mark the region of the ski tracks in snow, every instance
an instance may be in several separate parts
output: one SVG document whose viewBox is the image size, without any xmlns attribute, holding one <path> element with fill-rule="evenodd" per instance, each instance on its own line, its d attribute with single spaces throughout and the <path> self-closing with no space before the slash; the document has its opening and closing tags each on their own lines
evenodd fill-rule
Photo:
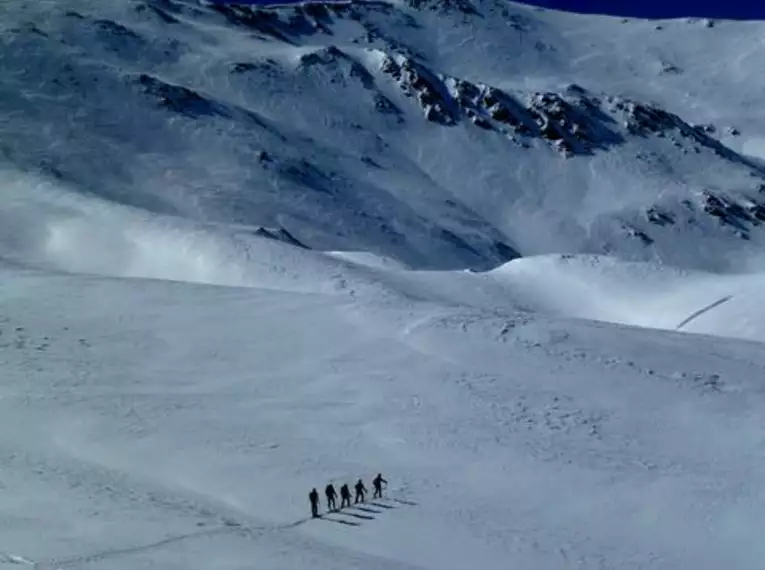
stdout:
<svg viewBox="0 0 765 570">
<path fill-rule="evenodd" d="M 733 298 L 733 295 L 728 295 L 696 311 L 690 315 L 680 323 L 676 326 L 676 330 L 681 330 L 685 326 L 691 322 L 704 314 L 725 303 L 729 301 Z"/>
<path fill-rule="evenodd" d="M 0 552 L 0 565 L 9 564 L 30 566 L 42 570 L 62 570 L 118 557 L 144 553 L 175 544 L 200 538 L 231 534 L 237 534 L 252 539 L 257 539 L 271 532 L 286 531 L 298 528 L 302 525 L 315 520 L 339 523 L 348 526 L 360 526 L 362 523 L 326 516 L 330 514 L 353 514 L 334 511 L 316 518 L 306 517 L 290 523 L 253 525 L 244 525 L 234 521 L 225 521 L 223 525 L 192 532 L 171 536 L 145 544 L 105 550 L 89 554 L 37 562 L 28 559 L 21 556 Z M 416 502 L 398 498 L 387 497 L 391 501 L 402 505 L 415 506 Z M 390 505 L 375 505 L 387 509 L 395 508 Z M 375 517 L 362 517 L 369 520 Z"/>
<path fill-rule="evenodd" d="M 111 549 L 87 555 L 76 556 L 37 563 L 33 563 L 35 568 L 56 570 L 74 567 L 81 564 L 96 562 L 111 558 L 141 553 L 184 541 L 202 537 L 246 531 L 248 527 L 243 527 L 236 525 L 231 525 L 168 537 L 161 540 L 146 544 L 116 549 Z"/>
</svg>

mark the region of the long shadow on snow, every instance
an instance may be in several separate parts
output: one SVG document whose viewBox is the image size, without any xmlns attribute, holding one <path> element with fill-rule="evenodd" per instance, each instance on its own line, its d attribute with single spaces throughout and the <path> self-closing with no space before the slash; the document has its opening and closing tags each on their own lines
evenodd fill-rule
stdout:
<svg viewBox="0 0 765 570">
<path fill-rule="evenodd" d="M 352 505 L 352 506 L 348 508 L 357 509 L 365 512 L 379 514 L 383 512 L 381 511 L 364 507 L 356 505 Z"/>
<path fill-rule="evenodd" d="M 344 515 L 360 519 L 369 520 L 374 520 L 375 517 L 352 512 L 345 510 L 339 510 L 337 511 L 332 511 L 333 515 L 334 514 Z"/>
<path fill-rule="evenodd" d="M 346 525 L 353 526 L 360 526 L 362 523 L 333 518 L 329 518 L 325 515 L 320 515 L 317 519 L 322 521 L 333 522 Z"/>
</svg>

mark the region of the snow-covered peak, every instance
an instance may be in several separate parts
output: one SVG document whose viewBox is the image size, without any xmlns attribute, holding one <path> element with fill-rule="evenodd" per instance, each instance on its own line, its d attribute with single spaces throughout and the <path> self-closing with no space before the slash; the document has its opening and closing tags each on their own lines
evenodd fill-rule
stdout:
<svg viewBox="0 0 765 570">
<path fill-rule="evenodd" d="M 726 22 L 712 29 L 684 21 L 652 23 L 542 11 L 518 4 L 493 2 L 332 3 L 270 8 L 172 0 L 120 3 L 77 1 L 47 11 L 18 2 L 4 4 L 3 60 L 7 78 L 0 101 L 6 170 L 43 173 L 71 192 L 186 220 L 217 224 L 274 228 L 313 250 L 369 251 L 417 268 L 488 269 L 518 256 L 564 251 L 606 254 L 705 269 L 738 268 L 763 245 L 761 222 L 763 171 L 758 160 L 743 153 L 758 136 L 758 121 L 742 98 L 738 78 L 757 58 L 744 51 L 735 69 L 723 64 L 733 47 L 717 52 L 722 40 L 753 36 L 759 25 Z M 712 85 L 728 89 L 724 104 Z M 702 43 L 710 48 L 693 53 L 688 46 Z"/>
</svg>

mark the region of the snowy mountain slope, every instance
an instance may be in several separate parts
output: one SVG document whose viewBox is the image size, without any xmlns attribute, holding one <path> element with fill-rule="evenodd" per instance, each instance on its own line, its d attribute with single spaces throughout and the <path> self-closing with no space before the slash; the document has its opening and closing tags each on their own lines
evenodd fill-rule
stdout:
<svg viewBox="0 0 765 570">
<path fill-rule="evenodd" d="M 752 568 L 763 555 L 757 533 L 763 505 L 759 484 L 764 466 L 755 450 L 761 445 L 762 345 L 700 336 L 622 328 L 508 312 L 491 312 L 420 302 L 381 306 L 321 295 L 50 274 L 5 269 L 3 273 L 3 359 L 0 515 L 3 561 L 46 568 L 265 568 L 456 568 L 520 566 L 538 568 Z M 368 477 L 381 468 L 391 481 L 388 495 L 414 504 L 389 500 L 329 517 L 346 522 L 305 521 L 310 486 Z"/>
<path fill-rule="evenodd" d="M 331 294 L 364 302 L 430 301 L 490 311 L 497 310 L 521 311 L 650 327 L 745 338 L 765 341 L 765 330 L 759 301 L 763 283 L 762 269 L 751 266 L 751 273 L 721 275 L 643 263 L 626 263 L 613 258 L 573 256 L 543 256 L 518 259 L 489 272 L 415 271 L 394 261 L 365 253 L 323 253 L 307 250 L 248 228 L 202 226 L 170 217 L 147 216 L 146 212 L 83 199 L 29 177 L 24 184 L 6 183 L 2 257 L 20 264 L 123 277 L 160 279 L 298 292 Z"/>
<path fill-rule="evenodd" d="M 112 3 L 78 0 L 65 4 L 4 3 L 1 60 L 6 80 L 0 93 L 2 150 L 10 171 L 39 171 L 64 183 L 69 191 L 187 220 L 285 231 L 298 242 L 312 249 L 367 251 L 422 269 L 491 268 L 517 256 L 566 251 L 610 254 L 633 260 L 657 260 L 694 269 L 740 269 L 763 244 L 763 168 L 745 153 L 756 149 L 761 126 L 752 99 L 760 23 L 724 23 L 708 28 L 701 22 L 650 22 L 567 15 L 509 3 L 374 3 L 265 10 L 207 5 L 190 0 Z M 745 132 L 739 138 L 725 135 L 731 125 Z M 715 123 L 716 129 L 691 127 L 696 123 Z"/>
<path fill-rule="evenodd" d="M 752 570 L 763 559 L 763 368 L 762 253 L 765 206 L 758 98 L 761 23 L 652 22 L 576 16 L 490 0 L 414 0 L 258 10 L 217 7 L 194 0 L 0 2 L 0 568 L 295 570 L 299 568 L 457 570 L 468 568 Z M 310 522 L 306 498 L 310 487 L 369 478 L 380 470 L 392 481 L 386 499 Z"/>
<path fill-rule="evenodd" d="M 765 329 L 760 308 L 760 299 L 765 283 L 762 273 L 727 275 L 677 270 L 668 267 L 642 263 L 624 263 L 614 259 L 599 257 L 552 256 L 517 260 L 495 270 L 486 276 L 498 279 L 509 286 L 515 300 L 530 309 L 560 316 L 589 319 L 647 327 L 737 337 L 765 341 Z"/>
</svg>

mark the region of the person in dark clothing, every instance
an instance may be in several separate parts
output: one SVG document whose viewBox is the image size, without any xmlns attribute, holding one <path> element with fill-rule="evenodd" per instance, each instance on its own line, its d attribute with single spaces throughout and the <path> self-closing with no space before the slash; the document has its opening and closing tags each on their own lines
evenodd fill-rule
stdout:
<svg viewBox="0 0 765 570">
<path fill-rule="evenodd" d="M 382 498 L 382 483 L 388 484 L 387 479 L 386 481 L 379 472 L 378 475 L 373 479 L 373 483 L 374 491 L 373 498 Z"/>
<path fill-rule="evenodd" d="M 325 491 L 325 495 L 327 500 L 328 510 L 336 510 L 336 501 L 337 493 L 333 485 L 331 483 L 326 486 Z"/>
<path fill-rule="evenodd" d="M 340 489 L 341 505 L 341 509 L 347 506 L 349 507 L 351 503 L 351 493 L 348 485 L 344 483 Z"/>
<path fill-rule="evenodd" d="M 311 509 L 313 519 L 314 518 L 318 517 L 319 495 L 315 487 L 309 494 L 309 498 L 311 505 Z"/>
<path fill-rule="evenodd" d="M 355 485 L 355 499 L 354 503 L 364 502 L 365 494 L 367 491 L 361 479 L 359 479 Z"/>
</svg>

